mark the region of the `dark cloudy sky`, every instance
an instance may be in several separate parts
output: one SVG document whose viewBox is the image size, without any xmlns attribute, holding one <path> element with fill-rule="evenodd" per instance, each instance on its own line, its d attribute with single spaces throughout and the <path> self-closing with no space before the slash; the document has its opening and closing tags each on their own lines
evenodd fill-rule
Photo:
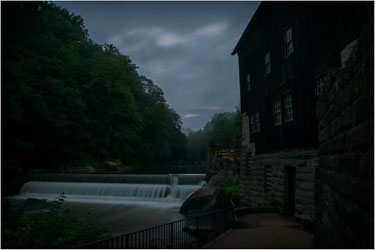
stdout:
<svg viewBox="0 0 375 250">
<path fill-rule="evenodd" d="M 239 104 L 239 89 L 237 56 L 231 56 L 232 51 L 260 2 L 55 2 L 60 6 L 69 10 L 77 15 L 81 15 L 92 39 L 99 44 L 110 43 L 116 46 L 138 66 L 138 72 L 152 80 L 163 89 L 168 104 L 181 115 L 184 128 L 201 129 L 215 112 L 234 111 L 234 107 Z"/>
</svg>

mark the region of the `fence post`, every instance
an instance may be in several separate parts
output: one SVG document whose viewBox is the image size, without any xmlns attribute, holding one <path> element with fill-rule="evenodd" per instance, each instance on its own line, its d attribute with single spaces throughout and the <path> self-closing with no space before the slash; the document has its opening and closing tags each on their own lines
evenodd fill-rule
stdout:
<svg viewBox="0 0 375 250">
<path fill-rule="evenodd" d="M 213 215 L 213 240 L 215 243 L 215 237 L 216 225 L 215 218 L 216 212 L 214 212 Z"/>
<path fill-rule="evenodd" d="M 196 223 L 196 229 L 198 235 L 199 227 L 199 216 L 197 216 Z"/>
<path fill-rule="evenodd" d="M 171 245 L 170 243 L 172 249 L 173 247 L 173 223 L 170 223 L 171 227 L 170 228 L 170 233 Z"/>
<path fill-rule="evenodd" d="M 129 245 L 129 234 L 127 234 L 126 237 L 126 248 L 130 248 Z"/>
</svg>

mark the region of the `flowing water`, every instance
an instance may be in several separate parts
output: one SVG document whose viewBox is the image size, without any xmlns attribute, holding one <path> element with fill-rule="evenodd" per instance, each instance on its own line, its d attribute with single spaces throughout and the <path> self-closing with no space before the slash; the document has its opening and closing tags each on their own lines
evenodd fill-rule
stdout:
<svg viewBox="0 0 375 250">
<path fill-rule="evenodd" d="M 134 231 L 184 218 L 184 216 L 179 213 L 179 209 L 185 199 L 204 184 L 205 176 L 201 174 L 145 175 L 107 175 L 85 174 L 37 174 L 32 177 L 31 181 L 24 184 L 21 189 L 18 195 L 9 198 L 20 205 L 28 198 L 32 198 L 53 200 L 58 197 L 60 193 L 64 193 L 66 197 L 64 206 L 69 209 L 74 216 L 80 216 L 89 212 L 94 220 L 103 225 L 115 235 Z"/>
</svg>

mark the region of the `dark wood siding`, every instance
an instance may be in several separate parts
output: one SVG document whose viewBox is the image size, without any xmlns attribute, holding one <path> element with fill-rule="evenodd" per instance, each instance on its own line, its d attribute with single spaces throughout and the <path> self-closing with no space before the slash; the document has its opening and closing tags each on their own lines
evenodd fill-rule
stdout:
<svg viewBox="0 0 375 250">
<path fill-rule="evenodd" d="M 358 37 L 363 25 L 369 17 L 368 12 L 373 10 L 373 3 L 331 2 L 263 2 L 244 34 L 244 38 L 238 46 L 238 51 L 240 75 L 241 111 L 248 113 L 249 117 L 259 111 L 260 116 L 260 131 L 251 134 L 251 142 L 255 142 L 258 153 L 298 148 L 316 147 L 318 143 L 318 128 L 316 114 L 316 104 L 315 76 L 334 67 L 340 67 L 340 53 L 347 44 Z M 293 53 L 286 58 L 284 37 L 286 30 L 292 27 Z M 293 107 L 293 120 L 285 123 L 285 105 L 284 101 L 287 94 L 291 94 Z M 283 124 L 274 126 L 274 102 L 277 98 L 281 100 Z M 270 75 L 265 75 L 265 69 L 264 58 L 267 51 L 270 51 L 271 71 Z M 251 92 L 247 90 L 246 76 L 249 71 L 251 75 Z"/>
</svg>

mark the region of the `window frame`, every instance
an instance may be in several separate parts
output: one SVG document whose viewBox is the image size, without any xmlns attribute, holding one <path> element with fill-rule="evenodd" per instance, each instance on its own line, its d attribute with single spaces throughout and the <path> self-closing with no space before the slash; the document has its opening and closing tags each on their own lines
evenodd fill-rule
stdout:
<svg viewBox="0 0 375 250">
<path fill-rule="evenodd" d="M 259 111 L 257 112 L 255 112 L 255 132 L 260 132 L 260 116 Z"/>
<path fill-rule="evenodd" d="M 247 92 L 249 93 L 251 90 L 251 75 L 249 71 L 246 75 Z"/>
<path fill-rule="evenodd" d="M 284 45 L 285 59 L 294 53 L 293 30 L 291 25 L 284 33 Z"/>
<path fill-rule="evenodd" d="M 325 73 L 323 73 L 315 77 L 315 89 L 317 97 L 322 96 L 325 86 L 327 82 L 327 74 Z"/>
<path fill-rule="evenodd" d="M 293 101 L 293 97 L 291 93 L 289 93 L 284 95 L 284 122 L 290 122 L 294 120 Z M 289 97 L 291 98 L 288 98 Z"/>
<path fill-rule="evenodd" d="M 256 133 L 255 132 L 255 124 L 254 113 L 250 115 L 250 134 Z"/>
<path fill-rule="evenodd" d="M 250 133 L 253 134 L 260 132 L 260 116 L 259 111 L 255 112 L 250 115 Z"/>
<path fill-rule="evenodd" d="M 276 99 L 273 104 L 274 122 L 274 126 L 278 126 L 282 125 L 283 121 L 282 120 L 282 112 L 281 97 L 280 99 Z M 277 106 L 278 108 L 278 109 L 276 108 Z"/>
<path fill-rule="evenodd" d="M 271 74 L 271 67 L 270 50 L 267 50 L 265 54 L 264 55 L 264 63 L 265 71 L 264 75 L 266 76 Z"/>
</svg>

